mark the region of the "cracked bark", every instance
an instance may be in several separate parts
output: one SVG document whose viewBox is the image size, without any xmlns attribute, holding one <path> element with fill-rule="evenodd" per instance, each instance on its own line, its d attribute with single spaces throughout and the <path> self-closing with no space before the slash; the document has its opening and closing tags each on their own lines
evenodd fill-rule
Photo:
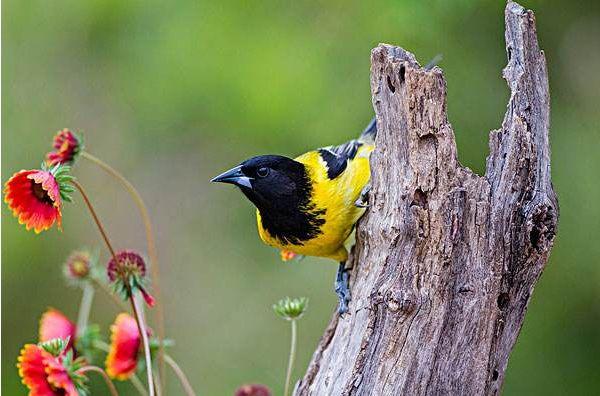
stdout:
<svg viewBox="0 0 600 396">
<path fill-rule="evenodd" d="M 410 52 L 383 43 L 373 50 L 371 56 L 371 89 L 378 125 L 377 148 L 371 157 L 372 181 L 369 210 L 357 227 L 357 241 L 349 262 L 353 268 L 351 313 L 339 319 L 335 313 L 321 340 L 304 377 L 296 386 L 295 395 L 380 395 L 499 394 L 503 382 L 510 352 L 520 331 L 533 289 L 544 268 L 554 239 L 558 217 L 558 203 L 550 180 L 549 115 L 549 96 L 545 57 L 538 47 L 534 14 L 509 1 L 505 9 L 507 64 L 503 72 L 511 93 L 502 127 L 489 133 L 490 149 L 485 176 L 477 175 L 459 164 L 453 131 L 446 114 L 446 85 L 441 69 L 423 70 Z"/>
</svg>

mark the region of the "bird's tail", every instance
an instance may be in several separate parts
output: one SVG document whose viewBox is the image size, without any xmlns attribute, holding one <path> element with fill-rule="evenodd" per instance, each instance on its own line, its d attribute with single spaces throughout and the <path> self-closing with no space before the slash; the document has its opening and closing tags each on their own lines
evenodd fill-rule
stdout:
<svg viewBox="0 0 600 396">
<path fill-rule="evenodd" d="M 377 133 L 377 124 L 376 117 L 373 117 L 373 118 L 366 127 L 361 134 L 358 140 L 361 142 L 367 143 L 374 144 L 376 135 Z"/>
<path fill-rule="evenodd" d="M 427 65 L 423 68 L 424 70 L 429 71 L 432 69 L 436 66 L 441 62 L 443 58 L 442 54 L 437 54 Z"/>
</svg>

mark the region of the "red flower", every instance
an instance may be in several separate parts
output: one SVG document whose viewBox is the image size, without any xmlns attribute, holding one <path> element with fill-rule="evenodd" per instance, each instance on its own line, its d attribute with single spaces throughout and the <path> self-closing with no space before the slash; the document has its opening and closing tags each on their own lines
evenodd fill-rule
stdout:
<svg viewBox="0 0 600 396">
<path fill-rule="evenodd" d="M 112 378 L 119 380 L 125 380 L 131 377 L 135 373 L 137 365 L 138 355 L 141 343 L 141 338 L 138 329 L 136 320 L 127 313 L 122 313 L 117 316 L 114 324 L 111 327 L 111 343 L 108 355 L 106 359 L 106 372 Z"/>
<path fill-rule="evenodd" d="M 147 304 L 151 307 L 155 304 L 154 298 L 148 293 L 144 286 L 146 271 L 146 265 L 144 259 L 135 251 L 124 250 L 117 253 L 114 258 L 111 258 L 107 266 L 107 274 L 110 282 L 115 283 L 116 291 L 125 298 L 130 298 L 130 294 L 135 290 L 139 290 Z"/>
<path fill-rule="evenodd" d="M 76 325 L 68 319 L 63 313 L 50 307 L 42 316 L 40 320 L 39 331 L 39 342 L 45 342 L 56 338 L 69 339 L 69 343 L 68 347 L 72 347 L 76 334 Z"/>
<path fill-rule="evenodd" d="M 68 129 L 65 128 L 57 133 L 54 137 L 53 144 L 55 151 L 49 152 L 46 156 L 46 162 L 48 166 L 54 166 L 58 164 L 72 163 L 82 148 L 82 143 L 79 137 Z"/>
<path fill-rule="evenodd" d="M 267 386 L 260 384 L 248 384 L 240 387 L 235 391 L 234 396 L 271 396 L 272 394 L 270 390 Z"/>
<path fill-rule="evenodd" d="M 32 344 L 26 344 L 22 350 L 18 360 L 17 366 L 23 383 L 30 389 L 29 396 L 78 396 L 79 394 L 74 381 L 71 377 L 69 368 L 67 363 L 71 360 L 63 353 L 55 356 L 38 345 Z"/>
<path fill-rule="evenodd" d="M 120 278 L 126 278 L 130 276 L 134 276 L 142 278 L 146 275 L 146 267 L 145 262 L 139 254 L 133 251 L 124 250 L 116 253 L 116 258 L 110 258 L 107 268 L 107 274 L 110 281 L 114 282 Z"/>
<path fill-rule="evenodd" d="M 13 175 L 5 184 L 5 201 L 12 211 L 14 216 L 18 218 L 20 224 L 25 224 L 27 230 L 34 229 L 35 233 L 38 233 L 49 228 L 56 222 L 59 228 L 61 227 L 61 208 L 62 204 L 60 188 L 58 183 L 54 176 L 50 171 L 42 170 L 21 170 Z"/>
</svg>

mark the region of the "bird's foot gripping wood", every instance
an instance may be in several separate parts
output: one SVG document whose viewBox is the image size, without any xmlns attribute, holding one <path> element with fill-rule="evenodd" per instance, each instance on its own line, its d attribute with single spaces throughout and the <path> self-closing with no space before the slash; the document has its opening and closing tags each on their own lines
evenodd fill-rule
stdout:
<svg viewBox="0 0 600 396">
<path fill-rule="evenodd" d="M 369 205 L 368 200 L 369 202 L 369 193 L 371 189 L 371 185 L 367 184 L 362 190 L 360 194 L 360 197 L 356 200 L 354 204 L 356 207 L 363 208 L 367 208 Z"/>
<path fill-rule="evenodd" d="M 348 303 L 350 302 L 351 298 L 349 286 L 349 268 L 345 268 L 345 262 L 341 262 L 339 265 L 336 277 L 335 286 L 335 291 L 338 297 L 339 302 L 338 313 L 342 315 L 348 312 Z"/>
</svg>

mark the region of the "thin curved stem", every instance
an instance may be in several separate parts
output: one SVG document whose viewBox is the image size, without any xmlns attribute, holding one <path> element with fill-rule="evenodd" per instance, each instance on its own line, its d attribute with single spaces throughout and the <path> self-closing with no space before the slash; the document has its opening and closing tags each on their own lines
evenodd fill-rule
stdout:
<svg viewBox="0 0 600 396">
<path fill-rule="evenodd" d="M 155 372 L 154 375 L 155 391 L 156 389 L 156 396 L 161 396 L 162 388 L 160 380 L 160 376 L 158 372 Z"/>
<path fill-rule="evenodd" d="M 149 342 L 145 324 L 140 308 L 132 290 L 129 288 L 128 292 L 135 317 L 137 321 L 138 329 L 142 338 L 142 342 L 143 346 L 145 359 L 146 363 L 146 369 L 149 393 L 150 396 L 155 396 L 155 390 L 153 377 L 152 370 L 152 363 Z"/>
<path fill-rule="evenodd" d="M 98 166 L 115 178 L 123 185 L 132 198 L 138 208 L 144 224 L 146 235 L 150 264 L 151 274 L 153 282 L 154 293 L 156 297 L 156 302 L 155 306 L 157 315 L 159 343 L 159 370 L 161 378 L 161 383 L 165 384 L 164 349 L 163 341 L 165 337 L 164 313 L 160 285 L 160 270 L 158 266 L 158 257 L 153 229 L 149 214 L 146 206 L 141 196 L 137 190 L 122 174 L 106 163 L 86 151 L 82 151 L 80 155 Z"/>
<path fill-rule="evenodd" d="M 90 313 L 94 295 L 95 290 L 93 286 L 87 281 L 83 287 L 83 292 L 78 315 L 77 324 L 76 328 L 78 334 L 83 334 L 87 325 Z"/>
<path fill-rule="evenodd" d="M 284 396 L 289 396 L 289 389 L 292 371 L 293 371 L 294 359 L 295 361 L 296 347 L 297 329 L 296 320 L 292 318 L 291 323 L 291 342 L 290 351 L 287 370 L 286 374 L 286 378 Z"/>
<path fill-rule="evenodd" d="M 92 371 L 92 372 L 96 372 L 100 374 L 104 380 L 112 396 L 118 396 L 118 393 L 113 383 L 104 370 L 99 367 L 95 366 L 88 365 L 83 367 L 76 371 L 79 373 L 84 373 Z"/>
<path fill-rule="evenodd" d="M 87 194 L 83 188 L 80 183 L 75 180 L 72 180 L 71 183 L 75 186 L 82 196 L 86 205 L 88 208 L 93 219 L 96 224 L 99 231 L 106 245 L 112 256 L 115 260 L 117 262 L 115 251 L 111 244 L 109 239 L 104 228 L 97 215 L 95 210 L 88 197 Z"/>
<path fill-rule="evenodd" d="M 175 361 L 174 359 L 167 354 L 165 354 L 165 361 L 171 368 L 178 378 L 187 396 L 196 396 L 196 395 L 187 377 L 179 365 Z"/>
</svg>

